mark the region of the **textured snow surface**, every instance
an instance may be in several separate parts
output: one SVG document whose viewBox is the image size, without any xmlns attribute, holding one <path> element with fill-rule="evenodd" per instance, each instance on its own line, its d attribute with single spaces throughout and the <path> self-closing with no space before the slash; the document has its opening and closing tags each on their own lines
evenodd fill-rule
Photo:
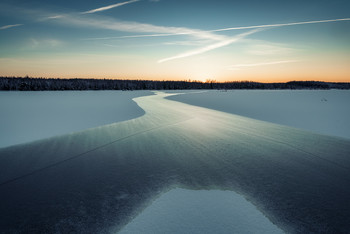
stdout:
<svg viewBox="0 0 350 234">
<path fill-rule="evenodd" d="M 188 104 L 195 105 L 261 120 L 303 129 L 323 134 L 350 138 L 350 107 L 349 103 L 350 97 L 350 90 L 238 90 L 218 91 L 211 91 L 196 93 L 188 92 L 184 95 L 173 96 L 168 99 L 184 102 Z"/>
<path fill-rule="evenodd" d="M 146 234 L 161 234 L 165 233 L 169 234 L 182 233 L 197 234 L 212 233 L 222 234 L 227 233 L 263 233 L 270 234 L 284 232 L 274 225 L 260 212 L 250 203 L 237 193 L 230 191 L 208 190 L 191 190 L 176 188 L 164 194 L 157 199 L 138 216 L 123 228 L 124 229 L 118 233 L 123 234 L 143 233 Z"/>
<path fill-rule="evenodd" d="M 144 111 L 140 108 L 131 100 L 132 98 L 152 94 L 151 92 L 145 91 L 124 92 L 120 91 L 72 91 L 18 92 L 13 91 L 9 92 L 0 92 L 0 148 L 3 147 L 59 135 L 87 129 L 130 119 L 138 117 L 144 114 Z"/>
</svg>

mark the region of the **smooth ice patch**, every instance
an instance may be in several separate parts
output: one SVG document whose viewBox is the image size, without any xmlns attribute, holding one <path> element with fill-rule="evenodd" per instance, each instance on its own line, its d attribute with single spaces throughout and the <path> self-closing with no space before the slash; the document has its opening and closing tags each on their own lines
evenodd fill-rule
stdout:
<svg viewBox="0 0 350 234">
<path fill-rule="evenodd" d="M 159 234 L 168 233 L 226 233 L 282 233 L 284 232 L 272 223 L 259 211 L 243 197 L 236 193 L 231 191 L 209 190 L 191 190 L 176 188 L 164 194 L 156 200 L 133 220 L 122 229 L 119 233 L 125 234 L 130 233 Z"/>
</svg>

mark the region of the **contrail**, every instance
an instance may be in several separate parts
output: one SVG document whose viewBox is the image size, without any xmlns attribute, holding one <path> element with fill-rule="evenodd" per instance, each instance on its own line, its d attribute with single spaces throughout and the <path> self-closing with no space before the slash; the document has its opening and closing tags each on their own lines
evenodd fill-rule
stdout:
<svg viewBox="0 0 350 234">
<path fill-rule="evenodd" d="M 186 52 L 167 58 L 159 60 L 158 63 L 161 63 L 166 62 L 172 60 L 188 57 L 204 53 L 221 47 L 229 45 L 249 35 L 257 32 L 258 31 L 262 31 L 258 29 L 255 30 L 253 30 L 246 33 L 239 34 L 238 36 L 213 44 L 210 45 L 199 49 Z"/>
<path fill-rule="evenodd" d="M 0 27 L 0 30 L 8 29 L 11 28 L 21 26 L 24 24 L 15 24 L 13 25 L 8 25 Z"/>
<path fill-rule="evenodd" d="M 229 70 L 237 70 L 242 67 L 252 67 L 259 66 L 272 65 L 288 63 L 299 62 L 296 60 L 284 60 L 282 61 L 265 62 L 261 63 L 245 64 L 236 64 L 228 67 Z"/>
<path fill-rule="evenodd" d="M 289 26 L 296 25 L 311 24 L 324 23 L 331 22 L 346 21 L 350 21 L 350 18 L 344 18 L 340 19 L 336 19 L 324 20 L 308 21 L 300 22 L 288 23 L 278 24 L 260 25 L 251 26 L 237 27 L 226 28 L 213 30 L 207 31 L 209 32 L 213 32 L 228 31 L 232 30 L 249 29 L 261 28 L 276 27 Z"/>
<path fill-rule="evenodd" d="M 118 39 L 135 38 L 152 37 L 162 37 L 171 36 L 184 35 L 188 35 L 199 34 L 199 32 L 186 32 L 182 33 L 170 33 L 164 34 L 166 33 L 154 34 L 150 34 L 136 35 L 122 36 L 114 37 L 110 37 L 92 38 L 88 38 L 84 40 L 101 40 Z M 207 31 L 202 31 L 205 32 L 209 32 Z"/>
<path fill-rule="evenodd" d="M 140 1 L 141 0 L 130 0 L 130 1 L 119 3 L 103 7 L 95 9 L 88 11 L 83 12 L 80 14 L 89 14 L 93 13 L 107 10 L 118 7 L 128 4 Z"/>
<path fill-rule="evenodd" d="M 298 25 L 311 24 L 324 23 L 333 22 L 346 21 L 350 21 L 350 18 L 343 18 L 339 19 L 321 20 L 312 21 L 294 22 L 292 23 L 274 24 L 259 25 L 249 26 L 234 27 L 218 29 L 205 31 L 201 31 L 202 33 L 204 32 L 208 33 L 213 32 L 230 31 L 234 30 L 253 29 L 261 28 L 280 27 Z M 118 37 L 100 38 L 91 38 L 88 40 L 93 40 L 114 39 L 134 38 L 153 37 L 161 37 L 172 36 L 187 35 L 191 35 L 198 34 L 195 32 L 185 32 L 181 33 L 177 33 L 157 34 L 150 34 L 138 35 L 122 36 Z"/>
<path fill-rule="evenodd" d="M 176 36 L 185 35 L 190 35 L 199 34 L 199 32 L 186 32 L 182 33 L 168 33 L 152 34 L 134 35 L 125 36 L 111 37 L 106 37 L 92 38 L 88 38 L 82 40 L 102 40 L 119 39 L 136 38 L 156 37 Z M 207 31 L 202 31 L 205 32 L 209 32 Z"/>
<path fill-rule="evenodd" d="M 50 16 L 45 19 L 59 19 L 64 17 L 64 15 L 53 15 L 55 16 Z"/>
</svg>

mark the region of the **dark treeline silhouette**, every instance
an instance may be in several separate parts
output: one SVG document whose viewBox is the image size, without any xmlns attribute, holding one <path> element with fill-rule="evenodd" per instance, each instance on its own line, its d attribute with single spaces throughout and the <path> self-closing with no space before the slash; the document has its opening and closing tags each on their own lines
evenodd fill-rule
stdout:
<svg viewBox="0 0 350 234">
<path fill-rule="evenodd" d="M 123 80 L 101 79 L 65 79 L 43 78 L 17 77 L 0 77 L 0 90 L 11 91 L 40 91 L 73 90 L 166 90 L 189 89 L 350 89 L 350 83 L 338 83 L 314 81 L 293 81 L 285 83 L 263 83 L 247 81 L 220 82 L 212 81 L 203 82 L 197 81 L 162 81 L 140 80 Z"/>
</svg>

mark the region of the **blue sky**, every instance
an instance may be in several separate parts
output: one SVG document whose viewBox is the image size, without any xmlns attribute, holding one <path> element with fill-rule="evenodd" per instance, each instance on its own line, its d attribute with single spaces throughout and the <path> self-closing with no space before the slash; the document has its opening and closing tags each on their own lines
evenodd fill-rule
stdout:
<svg viewBox="0 0 350 234">
<path fill-rule="evenodd" d="M 186 79 L 199 80 L 213 79 L 221 81 L 232 80 L 280 81 L 293 80 L 323 80 L 350 81 L 350 42 L 349 1 L 312 1 L 198 1 L 171 0 L 81 1 L 45 1 L 1 0 L 0 7 L 0 75 L 8 76 L 73 77 L 182 80 Z"/>
</svg>

